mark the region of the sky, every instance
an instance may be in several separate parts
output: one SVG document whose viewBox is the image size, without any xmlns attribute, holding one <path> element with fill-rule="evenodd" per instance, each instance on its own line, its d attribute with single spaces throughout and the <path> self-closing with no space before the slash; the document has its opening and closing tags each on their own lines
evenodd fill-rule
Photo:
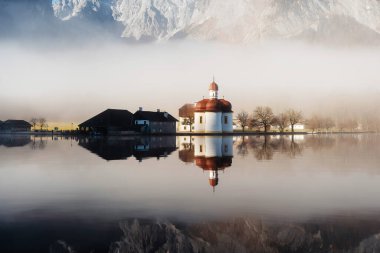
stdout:
<svg viewBox="0 0 380 253">
<path fill-rule="evenodd" d="M 256 106 L 263 105 L 271 106 L 276 114 L 291 107 L 303 111 L 306 116 L 315 113 L 349 113 L 360 110 L 377 110 L 378 106 L 380 76 L 378 70 L 380 63 L 380 50 L 373 48 L 332 48 L 293 42 L 277 42 L 248 45 L 224 44 L 213 42 L 182 41 L 139 44 L 131 44 L 110 41 L 77 45 L 32 44 L 28 45 L 9 42 L 0 42 L 0 108 L 0 119 L 17 118 L 45 117 L 49 121 L 79 123 L 108 108 L 126 109 L 135 112 L 140 106 L 147 110 L 163 109 L 177 117 L 179 107 L 186 103 L 193 103 L 208 95 L 208 86 L 214 75 L 220 89 L 220 96 L 230 100 L 236 113 L 242 110 L 252 112 Z"/>
</svg>

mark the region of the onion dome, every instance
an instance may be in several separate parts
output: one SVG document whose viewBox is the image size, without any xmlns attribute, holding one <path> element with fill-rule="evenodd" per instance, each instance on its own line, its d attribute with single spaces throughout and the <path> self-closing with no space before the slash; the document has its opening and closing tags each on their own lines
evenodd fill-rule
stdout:
<svg viewBox="0 0 380 253">
<path fill-rule="evenodd" d="M 232 164 L 232 157 L 229 157 L 225 156 L 223 157 L 222 158 L 221 165 L 219 165 L 223 168 L 221 169 L 224 169 L 231 166 Z"/>
<path fill-rule="evenodd" d="M 223 169 L 227 167 L 230 167 L 232 163 L 232 157 L 207 157 L 207 158 L 203 156 L 199 157 L 200 156 L 196 157 L 195 158 L 195 165 L 203 169 L 204 170 L 210 171 L 211 170 L 218 170 Z"/>
<path fill-rule="evenodd" d="M 220 157 L 208 157 L 207 159 L 206 157 L 206 161 L 205 166 L 207 170 L 216 170 L 220 169 L 221 165 L 220 163 L 221 159 Z"/>
<path fill-rule="evenodd" d="M 210 186 L 214 187 L 218 185 L 218 178 L 214 178 L 216 179 L 209 179 L 209 182 Z"/>
<path fill-rule="evenodd" d="M 210 90 L 218 91 L 218 87 L 217 83 L 215 83 L 214 81 L 210 84 L 209 89 Z"/>
<path fill-rule="evenodd" d="M 222 108 L 223 112 L 232 112 L 232 106 L 230 102 L 224 99 L 221 99 L 219 100 L 222 105 Z"/>
<path fill-rule="evenodd" d="M 196 157 L 195 159 L 195 163 L 196 165 L 204 170 L 217 170 L 219 166 L 218 160 L 220 159 L 217 157 L 207 158 L 203 156 L 201 157 Z"/>
<path fill-rule="evenodd" d="M 203 157 L 195 157 L 195 162 L 196 166 L 197 166 L 205 170 L 207 170 L 206 167 L 206 159 Z"/>
<path fill-rule="evenodd" d="M 218 99 L 211 99 L 207 102 L 206 107 L 206 111 L 211 112 L 221 112 L 222 110 L 223 105 L 222 104 Z"/>
<path fill-rule="evenodd" d="M 210 100 L 208 99 L 204 99 L 196 103 L 195 110 L 197 112 L 202 112 L 206 110 L 206 106 L 208 101 Z"/>
</svg>

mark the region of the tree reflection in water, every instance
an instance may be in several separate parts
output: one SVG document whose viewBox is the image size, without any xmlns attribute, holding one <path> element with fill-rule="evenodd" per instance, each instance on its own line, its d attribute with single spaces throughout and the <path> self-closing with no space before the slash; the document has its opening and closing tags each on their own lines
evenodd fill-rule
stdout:
<svg viewBox="0 0 380 253">
<path fill-rule="evenodd" d="M 237 149 L 237 155 L 244 157 L 250 152 L 252 152 L 254 156 L 258 161 L 267 160 L 272 160 L 276 153 L 285 154 L 290 158 L 294 158 L 302 154 L 304 147 L 303 140 L 296 140 L 295 136 L 291 135 L 287 136 L 274 136 L 267 135 L 263 136 L 258 136 L 240 137 L 236 138 L 235 145 Z"/>
</svg>

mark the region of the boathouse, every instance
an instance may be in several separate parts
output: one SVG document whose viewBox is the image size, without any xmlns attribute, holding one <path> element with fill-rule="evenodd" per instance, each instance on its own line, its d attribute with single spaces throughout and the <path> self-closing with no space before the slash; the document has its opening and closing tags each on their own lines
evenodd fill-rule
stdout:
<svg viewBox="0 0 380 253">
<path fill-rule="evenodd" d="M 26 121 L 24 120 L 7 120 L 4 122 L 0 123 L 0 131 L 5 132 L 30 132 L 31 130 L 32 125 Z"/>
<path fill-rule="evenodd" d="M 176 131 L 176 123 L 177 121 L 173 116 L 166 112 L 160 112 L 158 109 L 156 112 L 140 110 L 133 114 L 127 110 L 112 109 L 108 109 L 80 124 L 79 125 L 79 130 L 83 133 L 87 133 L 103 135 L 124 135 L 140 133 L 145 134 L 174 134 Z"/>
<path fill-rule="evenodd" d="M 133 121 L 133 114 L 127 110 L 113 109 L 108 109 L 80 124 L 79 125 L 79 130 L 84 133 L 103 134 L 101 135 L 112 134 L 125 134 L 134 132 Z"/>
<path fill-rule="evenodd" d="M 172 134 L 176 133 L 176 126 L 177 120 L 171 115 L 167 112 L 162 112 L 158 109 L 156 112 L 150 111 L 143 111 L 141 107 L 139 110 L 135 112 L 134 116 L 134 122 L 136 131 L 141 133 L 150 134 Z"/>
</svg>

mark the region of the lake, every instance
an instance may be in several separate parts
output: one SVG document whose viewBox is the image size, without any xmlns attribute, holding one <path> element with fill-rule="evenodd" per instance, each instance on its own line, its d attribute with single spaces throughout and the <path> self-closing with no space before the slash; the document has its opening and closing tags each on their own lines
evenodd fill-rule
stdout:
<svg viewBox="0 0 380 253">
<path fill-rule="evenodd" d="M 6 135 L 0 135 L 0 252 L 108 252 L 112 253 L 133 252 L 363 252 L 380 252 L 380 134 L 337 134 L 331 135 L 260 136 L 191 136 L 111 137 L 73 138 Z"/>
</svg>

